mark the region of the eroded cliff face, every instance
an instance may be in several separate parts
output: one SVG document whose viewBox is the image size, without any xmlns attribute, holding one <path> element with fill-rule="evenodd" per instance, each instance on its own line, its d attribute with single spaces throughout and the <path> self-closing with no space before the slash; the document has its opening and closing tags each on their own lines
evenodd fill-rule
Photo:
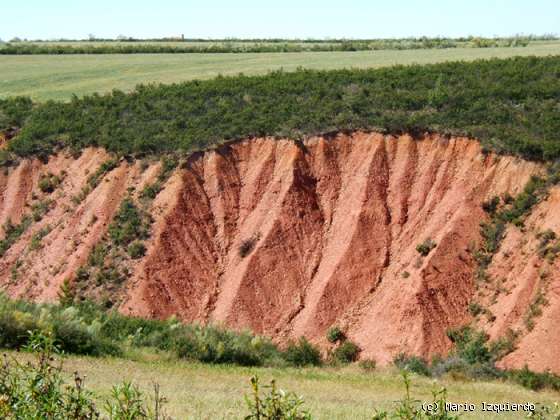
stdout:
<svg viewBox="0 0 560 420">
<path fill-rule="evenodd" d="M 553 327 L 560 318 L 560 278 L 555 261 L 547 262 L 537 255 L 535 232 L 550 229 L 560 233 L 560 190 L 555 190 L 531 213 L 524 230 L 510 226 L 503 244 L 488 272 L 500 285 L 476 286 L 474 252 L 480 239 L 480 222 L 488 218 L 480 204 L 492 196 L 519 193 L 531 175 L 542 171 L 538 165 L 514 158 L 483 154 L 477 142 L 462 138 L 445 139 L 434 135 L 419 139 L 367 133 L 294 141 L 264 138 L 241 141 L 193 156 L 172 174 L 149 208 L 153 221 L 145 257 L 125 262 L 129 277 L 118 289 L 120 308 L 125 313 L 155 317 L 177 316 L 185 321 L 220 322 L 234 328 L 248 328 L 283 342 L 303 335 L 326 347 L 325 330 L 336 324 L 363 349 L 361 356 L 386 364 L 399 352 L 429 356 L 450 350 L 447 329 L 473 321 L 467 306 L 475 299 L 485 304 L 494 316 L 478 323 L 496 339 L 513 327 L 520 331 L 518 349 L 503 360 L 504 366 L 560 370 L 559 360 L 554 356 L 560 349 L 560 333 Z M 59 154 L 46 164 L 27 160 L 0 177 L 0 223 L 21 220 L 28 204 L 44 198 L 36 185 L 41 174 L 67 172 L 60 187 L 49 196 L 53 200 L 42 220 L 34 223 L 0 258 L 0 284 L 9 294 L 40 300 L 55 300 L 64 278 L 73 278 L 78 267 L 85 263 L 94 245 L 100 241 L 124 196 L 134 196 L 157 176 L 160 164 L 119 163 L 80 204 L 71 202 L 91 174 L 107 157 L 102 150 L 87 150 L 77 159 Z M 529 332 L 525 316 L 538 293 L 545 294 L 548 301 Z M 429 237 L 438 245 L 426 256 L 420 256 L 415 247 Z M 34 233 L 47 226 L 51 227 L 39 248 L 29 246 Z"/>
</svg>

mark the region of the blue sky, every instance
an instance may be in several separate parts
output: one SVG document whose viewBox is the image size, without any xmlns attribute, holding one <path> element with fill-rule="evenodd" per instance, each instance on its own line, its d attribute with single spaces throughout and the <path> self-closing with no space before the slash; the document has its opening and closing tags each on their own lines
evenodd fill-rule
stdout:
<svg viewBox="0 0 560 420">
<path fill-rule="evenodd" d="M 18 1 L 0 0 L 0 15 L 2 19 L 0 26 L 0 39 L 8 40 L 15 36 L 32 39 L 69 38 L 86 38 L 90 33 L 100 37 L 115 37 L 121 34 L 136 37 L 158 37 L 184 34 L 188 37 L 214 38 L 231 37 L 252 37 L 324 38 L 328 37 L 367 38 L 415 36 L 511 35 L 518 33 L 558 33 L 560 26 L 560 0 L 349 0 L 342 1 L 292 0 L 273 1 L 255 0 L 204 0 L 200 1 L 178 0 L 149 1 L 145 0 L 22 0 Z"/>
</svg>

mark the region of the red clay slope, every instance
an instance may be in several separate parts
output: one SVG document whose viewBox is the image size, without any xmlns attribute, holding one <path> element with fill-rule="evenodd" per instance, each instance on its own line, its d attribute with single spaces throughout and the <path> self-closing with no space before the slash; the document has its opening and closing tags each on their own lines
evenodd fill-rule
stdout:
<svg viewBox="0 0 560 420">
<path fill-rule="evenodd" d="M 194 158 L 176 188 L 176 200 L 158 229 L 142 270 L 137 272 L 124 309 L 131 313 L 160 317 L 175 315 L 188 321 L 223 322 L 235 328 L 248 328 L 283 341 L 303 335 L 323 343 L 326 329 L 339 324 L 363 350 L 362 357 L 372 357 L 384 364 L 401 351 L 425 355 L 446 352 L 450 345 L 445 333 L 449 327 L 470 321 L 467 307 L 474 293 L 474 263 L 468 246 L 479 239 L 479 223 L 485 216 L 480 205 L 485 198 L 508 191 L 515 195 L 538 168 L 533 164 L 510 158 L 483 155 L 477 143 L 463 139 L 446 140 L 435 137 L 418 141 L 406 136 L 399 138 L 360 133 L 348 137 L 341 135 L 335 139 L 313 138 L 298 146 L 295 142 L 258 139 L 235 144 Z M 439 245 L 427 258 L 419 258 L 415 247 L 426 238 L 432 238 Z M 239 251 L 242 242 L 257 237 L 253 251 L 243 259 Z"/>
<path fill-rule="evenodd" d="M 480 204 L 490 197 L 508 192 L 516 195 L 540 166 L 519 159 L 483 154 L 478 143 L 467 139 L 430 136 L 420 139 L 359 133 L 328 138 L 311 138 L 302 143 L 265 138 L 242 141 L 190 157 L 188 164 L 176 170 L 152 205 L 154 221 L 145 257 L 130 264 L 131 276 L 125 288 L 122 312 L 155 317 L 177 316 L 185 321 L 222 322 L 233 328 L 249 328 L 283 342 L 303 335 L 325 346 L 325 331 L 337 324 L 363 349 L 361 358 L 374 358 L 383 365 L 401 351 L 427 356 L 445 352 L 451 347 L 445 330 L 472 321 L 468 311 L 468 303 L 477 298 L 490 306 L 497 319 L 481 325 L 497 338 L 513 327 L 522 330 L 522 319 L 538 287 L 540 272 L 533 264 L 535 241 L 522 242 L 525 234 L 511 227 L 503 247 L 509 249 L 506 260 L 499 254 L 489 271 L 494 278 L 508 277 L 512 293 L 494 298 L 477 295 L 472 252 L 480 238 L 479 223 L 487 217 Z M 106 230 L 118 204 L 131 188 L 138 190 L 158 173 L 155 164 L 143 173 L 137 164 L 122 163 L 77 207 L 67 203 L 104 158 L 104 152 L 88 150 L 77 161 L 58 155 L 46 167 L 38 162 L 25 162 L 0 178 L 0 221 L 22 217 L 25 200 L 37 193 L 36 182 L 41 173 L 63 167 L 68 173 L 51 211 L 16 242 L 0 260 L 0 286 L 11 295 L 52 301 L 65 277 L 71 276 Z M 560 367 L 552 355 L 560 348 L 560 336 L 552 331 L 560 316 L 559 271 L 548 267 L 548 304 L 532 331 L 521 333 L 519 349 L 506 358 L 504 365 L 521 367 L 527 361 L 533 369 L 560 371 Z M 560 233 L 560 194 L 554 193 L 531 215 L 529 230 L 536 231 L 549 227 Z M 47 223 L 58 226 L 45 237 L 42 249 L 30 252 L 28 246 L 32 233 Z M 438 245 L 427 257 L 420 257 L 415 247 L 429 237 Z M 240 246 L 250 242 L 248 254 L 242 257 Z M 11 273 L 19 260 L 17 280 Z"/>
</svg>

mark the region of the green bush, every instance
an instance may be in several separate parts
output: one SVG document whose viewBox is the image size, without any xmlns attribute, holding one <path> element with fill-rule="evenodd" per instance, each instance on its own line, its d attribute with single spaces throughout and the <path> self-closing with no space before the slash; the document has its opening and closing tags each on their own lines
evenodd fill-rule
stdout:
<svg viewBox="0 0 560 420">
<path fill-rule="evenodd" d="M 290 365 L 299 367 L 306 366 L 318 366 L 322 364 L 321 354 L 318 348 L 312 345 L 305 337 L 301 337 L 297 343 L 289 343 L 282 355 L 283 357 Z"/>
<path fill-rule="evenodd" d="M 127 251 L 128 253 L 132 259 L 137 259 L 142 257 L 145 255 L 146 249 L 145 245 L 141 242 L 139 241 L 135 241 L 129 244 Z"/>
<path fill-rule="evenodd" d="M 0 257 L 2 257 L 8 250 L 31 225 L 33 220 L 26 214 L 22 219 L 20 223 L 16 225 L 13 224 L 9 218 L 3 226 L 4 234 L 4 239 L 0 240 Z"/>
<path fill-rule="evenodd" d="M 117 213 L 114 218 L 108 229 L 109 235 L 111 239 L 116 245 L 127 246 L 136 239 L 146 239 L 148 236 L 148 227 L 143 219 L 141 212 L 134 203 L 131 198 L 125 198 L 122 202 Z"/>
<path fill-rule="evenodd" d="M 426 256 L 438 245 L 431 239 L 429 238 L 422 243 L 418 245 L 417 245 L 416 249 L 419 254 L 425 257 Z"/>
<path fill-rule="evenodd" d="M 309 412 L 303 408 L 304 402 L 302 398 L 292 393 L 288 393 L 277 389 L 276 383 L 273 379 L 269 387 L 270 391 L 265 396 L 261 396 L 261 388 L 258 377 L 255 376 L 251 378 L 252 394 L 245 397 L 249 412 L 244 418 L 247 420 L 311 420 L 311 416 Z"/>
<path fill-rule="evenodd" d="M 522 370 L 512 370 L 508 371 L 506 376 L 512 381 L 521 385 L 526 388 L 536 391 L 544 389 L 550 389 L 556 391 L 560 391 L 560 377 L 549 372 L 539 373 L 530 371 L 526 364 Z"/>
<path fill-rule="evenodd" d="M 332 353 L 332 357 L 335 362 L 342 363 L 350 363 L 356 361 L 358 357 L 360 352 L 360 348 L 354 343 L 350 341 L 345 341 L 334 349 Z"/>
<path fill-rule="evenodd" d="M 375 410 L 373 420 L 399 419 L 406 420 L 457 420 L 460 416 L 455 416 L 449 413 L 447 399 L 447 392 L 445 388 L 432 391 L 433 401 L 429 406 L 434 407 L 430 410 L 425 410 L 423 404 L 418 400 L 413 399 L 410 392 L 411 382 L 406 371 L 402 373 L 405 386 L 405 394 L 403 398 L 395 403 L 395 407 L 391 412 Z"/>
<path fill-rule="evenodd" d="M 327 332 L 327 340 L 331 343 L 335 344 L 334 343 L 345 340 L 345 338 L 346 338 L 344 333 L 339 327 L 335 326 L 330 328 Z"/>
<path fill-rule="evenodd" d="M 497 195 L 491 199 L 487 201 L 483 202 L 482 208 L 483 206 L 484 211 L 492 215 L 495 213 L 500 203 L 500 199 Z"/>
<path fill-rule="evenodd" d="M 62 371 L 64 365 L 56 360 L 60 350 L 50 336 L 33 332 L 28 338 L 28 344 L 25 349 L 36 354 L 36 362 L 21 363 L 6 356 L 0 366 L 0 419 L 62 419 L 75 420 L 98 419 L 100 415 L 92 394 L 84 388 L 84 382 L 77 372 L 74 373 L 74 384 L 65 384 Z M 165 401 L 159 394 L 157 385 L 154 401 L 154 408 L 148 406 L 145 398 L 137 388 L 128 382 L 114 387 L 111 396 L 104 400 L 104 405 L 111 419 L 167 419 L 161 408 Z"/>
<path fill-rule="evenodd" d="M 222 364 L 235 364 L 243 366 L 257 366 L 269 364 L 271 359 L 276 355 L 275 347 L 266 339 L 255 337 L 249 333 L 238 333 L 215 327 L 196 327 L 184 328 L 176 338 L 173 346 L 180 357 L 205 363 Z"/>
<path fill-rule="evenodd" d="M 52 193 L 57 188 L 61 181 L 59 177 L 54 175 L 50 173 L 47 174 L 42 176 L 41 177 L 38 184 L 39 189 L 44 193 Z"/>
<path fill-rule="evenodd" d="M 481 363 L 486 363 L 492 361 L 492 355 L 488 346 L 487 345 L 488 338 L 485 333 L 473 329 L 469 327 L 463 327 L 461 328 L 449 330 L 447 334 L 449 339 L 454 343 L 458 355 L 470 364 Z"/>
<path fill-rule="evenodd" d="M 416 356 L 409 356 L 404 353 L 398 354 L 393 361 L 393 364 L 397 367 L 402 370 L 407 371 L 418 374 L 424 376 L 431 376 L 431 373 L 428 362 L 421 358 Z"/>
</svg>

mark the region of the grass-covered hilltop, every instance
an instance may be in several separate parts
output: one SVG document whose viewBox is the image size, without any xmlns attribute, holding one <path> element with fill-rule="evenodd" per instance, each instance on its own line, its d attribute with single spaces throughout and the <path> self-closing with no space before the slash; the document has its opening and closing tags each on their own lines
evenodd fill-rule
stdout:
<svg viewBox="0 0 560 420">
<path fill-rule="evenodd" d="M 423 66 L 413 65 L 370 70 L 359 70 L 275 72 L 264 76 L 219 77 L 209 81 L 192 81 L 179 84 L 138 86 L 130 95 L 116 90 L 110 94 L 75 97 L 69 102 L 32 103 L 29 98 L 0 99 L 0 130 L 16 136 L 10 142 L 8 150 L 20 156 L 46 156 L 61 148 L 80 149 L 87 146 L 98 146 L 123 154 L 141 154 L 202 149 L 225 140 L 264 135 L 294 138 L 340 130 L 378 130 L 388 132 L 436 131 L 443 134 L 464 135 L 480 139 L 487 149 L 502 153 L 517 154 L 529 159 L 546 160 L 560 158 L 560 56 L 542 58 L 533 57 L 446 63 Z"/>
</svg>

